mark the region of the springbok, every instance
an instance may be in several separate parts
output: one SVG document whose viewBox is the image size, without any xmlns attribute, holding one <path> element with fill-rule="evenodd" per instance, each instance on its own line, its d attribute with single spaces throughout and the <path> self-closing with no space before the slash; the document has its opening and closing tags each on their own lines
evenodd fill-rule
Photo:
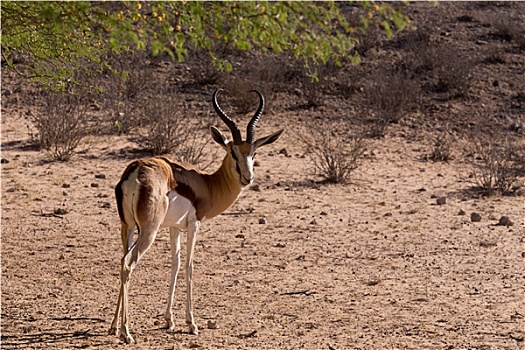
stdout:
<svg viewBox="0 0 525 350">
<path fill-rule="evenodd" d="M 167 306 L 164 316 L 167 328 L 173 331 L 174 325 L 172 311 L 173 298 L 180 265 L 180 230 L 187 230 L 187 249 L 186 276 L 187 284 L 186 321 L 190 333 L 197 334 L 198 330 L 192 311 L 192 286 L 193 256 L 197 233 L 201 223 L 222 213 L 234 203 L 244 188 L 252 184 L 254 177 L 253 160 L 257 148 L 273 143 L 279 139 L 285 130 L 280 130 L 254 141 L 255 129 L 264 109 L 264 97 L 260 92 L 253 90 L 259 97 L 259 106 L 248 124 L 246 141 L 242 141 L 240 130 L 232 119 L 218 106 L 217 95 L 222 90 L 216 89 L 212 96 L 212 104 L 218 115 L 230 130 L 233 138 L 233 143 L 215 127 L 210 127 L 212 139 L 227 151 L 220 167 L 213 173 L 206 173 L 191 165 L 176 162 L 164 157 L 157 157 L 135 160 L 128 165 L 115 189 L 118 211 L 121 222 L 121 236 L 124 255 L 121 262 L 121 284 L 116 310 L 109 333 L 116 335 L 120 320 L 120 337 L 127 343 L 135 342 L 129 331 L 128 304 L 128 294 L 130 275 L 141 258 L 152 245 L 160 228 L 169 227 L 172 256 L 172 266 L 171 281 Z M 133 239 L 135 228 L 138 228 L 138 237 L 134 243 Z"/>
</svg>

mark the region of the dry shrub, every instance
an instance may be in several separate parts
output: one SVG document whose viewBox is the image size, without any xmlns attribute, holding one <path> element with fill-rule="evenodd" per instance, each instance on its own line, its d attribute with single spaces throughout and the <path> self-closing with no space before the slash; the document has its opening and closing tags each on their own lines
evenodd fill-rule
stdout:
<svg viewBox="0 0 525 350">
<path fill-rule="evenodd" d="M 348 100 L 354 97 L 357 93 L 361 91 L 363 85 L 366 80 L 366 74 L 356 66 L 354 66 L 347 70 L 341 71 L 339 76 L 334 82 L 334 87 L 336 88 L 337 94 Z"/>
<path fill-rule="evenodd" d="M 462 54 L 459 48 L 444 44 L 436 45 L 432 45 L 431 34 L 432 28 L 424 26 L 415 31 L 408 32 L 398 40 L 399 46 L 407 50 L 408 52 L 403 65 L 417 77 L 426 80 L 429 76 L 433 78 L 432 84 L 434 89 L 438 92 L 443 92 L 448 93 L 449 98 L 465 97 L 469 91 L 472 79 L 472 74 L 473 63 L 467 54 Z"/>
<path fill-rule="evenodd" d="M 506 137 L 495 138 L 491 136 L 484 135 L 475 137 L 470 143 L 469 150 L 473 156 L 471 162 L 473 169 L 473 178 L 476 184 L 489 196 L 497 193 L 504 194 L 512 193 L 516 187 L 518 178 L 525 175 L 525 145 L 517 140 Z"/>
<path fill-rule="evenodd" d="M 419 84 L 415 81 L 407 77 L 405 73 L 394 71 L 380 71 L 374 75 L 364 91 L 365 95 L 365 114 L 370 115 L 372 119 L 369 132 L 371 137 L 383 137 L 386 133 L 388 125 L 392 123 L 397 123 L 409 112 L 413 110 L 420 98 L 420 91 Z"/>
<path fill-rule="evenodd" d="M 82 140 L 87 136 L 91 134 L 93 127 L 87 116 L 88 104 L 85 98 L 67 93 L 48 93 L 45 98 L 45 109 L 31 118 L 38 132 L 36 136 L 40 149 L 44 150 L 50 155 L 53 160 L 60 161 L 67 161 L 74 155 Z"/>
<path fill-rule="evenodd" d="M 204 131 L 207 120 L 203 119 L 188 117 L 189 112 L 186 112 L 182 105 L 178 103 L 173 95 L 159 93 L 155 98 L 151 98 L 145 101 L 143 106 L 140 111 L 139 116 L 143 121 L 145 132 L 138 141 L 141 147 L 155 155 L 173 154 L 176 159 L 184 162 L 192 164 L 204 169 L 208 167 L 212 163 L 204 163 L 210 160 L 208 157 L 209 152 L 205 149 L 209 140 Z"/>
<path fill-rule="evenodd" d="M 448 132 L 444 132 L 435 137 L 432 152 L 428 155 L 424 155 L 424 160 L 429 160 L 435 162 L 449 162 L 452 158 L 452 149 L 453 139 Z"/>
<path fill-rule="evenodd" d="M 434 51 L 434 54 L 439 56 L 442 59 L 435 69 L 435 73 L 438 79 L 437 87 L 438 91 L 448 92 L 449 98 L 465 97 L 470 89 L 472 78 L 472 68 L 474 65 L 471 59 L 464 55 L 458 54 L 458 52 L 452 48 L 441 47 L 438 51 Z"/>
<path fill-rule="evenodd" d="M 145 126 L 146 134 L 140 138 L 139 142 L 141 146 L 155 155 L 160 155 L 170 153 L 184 142 L 187 135 L 191 130 L 188 126 L 188 121 L 183 119 L 180 106 L 172 96 L 160 94 L 152 98 L 145 100 L 137 116 Z"/>
<path fill-rule="evenodd" d="M 206 50 L 193 49 L 190 54 L 187 63 L 189 67 L 190 75 L 191 79 L 194 84 L 207 85 L 212 85 L 217 83 L 224 74 L 219 68 L 210 55 Z"/>
<path fill-rule="evenodd" d="M 493 13 L 485 16 L 485 18 L 481 20 L 493 28 L 492 36 L 501 40 L 509 42 L 516 40 L 523 36 L 523 28 L 521 24 L 516 20 L 508 16 L 497 13 Z"/>
<path fill-rule="evenodd" d="M 259 103 L 259 99 L 256 93 L 249 91 L 254 89 L 259 90 L 265 98 L 265 109 L 267 104 L 271 99 L 271 91 L 269 91 L 255 82 L 248 79 L 241 78 L 234 75 L 230 75 L 224 80 L 223 84 L 225 92 L 221 93 L 218 99 L 221 106 L 228 106 L 227 109 L 235 109 L 233 114 L 244 115 L 255 111 Z"/>
<path fill-rule="evenodd" d="M 353 172 L 362 164 L 363 154 L 367 150 L 368 144 L 361 134 L 354 135 L 342 125 L 337 125 L 333 123 L 317 123 L 310 128 L 308 134 L 298 134 L 299 141 L 306 147 L 306 155 L 311 162 L 315 174 L 324 178 L 327 182 L 334 183 L 348 183 Z"/>
<path fill-rule="evenodd" d="M 325 96 L 331 93 L 337 94 L 339 93 L 338 89 L 339 87 L 334 80 L 338 80 L 342 72 L 340 68 L 333 62 L 329 61 L 325 63 L 317 63 L 309 62 L 307 66 L 301 61 L 297 61 L 296 65 L 300 68 L 297 72 L 297 85 L 306 101 L 306 107 L 313 108 L 322 107 L 325 103 Z"/>
<path fill-rule="evenodd" d="M 249 90 L 256 89 L 264 95 L 265 99 L 265 111 L 271 111 L 273 106 L 273 100 L 274 93 L 279 91 L 292 92 L 291 87 L 295 85 L 291 83 L 294 78 L 293 69 L 293 64 L 290 59 L 283 55 L 274 55 L 262 54 L 259 56 L 251 58 L 249 64 L 245 64 L 229 73 L 222 76 L 220 80 L 220 84 L 225 90 L 223 98 L 234 108 L 236 113 L 241 114 L 252 113 L 258 105 L 258 96 Z"/>
<path fill-rule="evenodd" d="M 118 58 L 118 67 L 123 73 L 115 76 L 104 84 L 104 108 L 110 111 L 112 115 L 111 122 L 116 132 L 126 134 L 145 125 L 143 120 L 140 116 L 143 102 L 155 87 L 155 80 L 153 77 L 153 70 L 147 56 L 143 54 L 137 54 L 133 55 L 124 55 Z"/>
</svg>

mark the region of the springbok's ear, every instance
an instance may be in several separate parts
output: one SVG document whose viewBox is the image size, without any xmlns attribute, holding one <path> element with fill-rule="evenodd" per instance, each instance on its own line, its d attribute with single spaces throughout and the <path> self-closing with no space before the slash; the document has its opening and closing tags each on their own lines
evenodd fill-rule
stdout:
<svg viewBox="0 0 525 350">
<path fill-rule="evenodd" d="M 226 148 L 229 142 L 226 136 L 216 128 L 214 126 L 210 126 L 210 130 L 213 140 L 224 148 Z"/>
<path fill-rule="evenodd" d="M 267 136 L 257 139 L 254 143 L 255 148 L 257 148 L 261 146 L 266 145 L 273 143 L 279 139 L 284 132 L 286 130 L 282 129 Z"/>
</svg>

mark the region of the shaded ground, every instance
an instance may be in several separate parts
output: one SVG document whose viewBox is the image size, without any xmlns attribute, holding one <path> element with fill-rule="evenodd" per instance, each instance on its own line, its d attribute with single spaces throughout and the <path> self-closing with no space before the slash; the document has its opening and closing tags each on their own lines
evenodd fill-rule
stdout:
<svg viewBox="0 0 525 350">
<path fill-rule="evenodd" d="M 319 112 L 310 110 L 291 110 L 275 105 L 275 115 L 264 115 L 257 132 L 262 135 L 284 126 L 289 130 L 278 143 L 259 151 L 256 181 L 262 191 L 249 190 L 223 215 L 203 225 L 196 248 L 194 300 L 196 319 L 202 333 L 197 336 L 188 335 L 184 320 L 185 284 L 182 270 L 175 298 L 176 332 L 162 330 L 170 269 L 169 234 L 163 230 L 132 276 L 130 295 L 131 331 L 138 343 L 132 349 L 327 349 L 329 344 L 337 349 L 525 349 L 525 244 L 525 202 L 523 196 L 483 198 L 470 191 L 469 167 L 460 156 L 448 163 L 421 162 L 421 157 L 431 151 L 434 134 L 425 131 L 424 125 L 395 124 L 385 139 L 375 141 L 350 185 L 318 185 L 308 170 L 308 160 L 294 133 L 307 131 L 308 119 Z M 2 281 L 1 333 L 2 348 L 110 349 L 126 347 L 116 337 L 107 335 L 118 294 L 120 257 L 120 229 L 112 191 L 127 163 L 137 155 L 126 151 L 135 147 L 127 138 L 115 135 L 92 139 L 88 150 L 68 163 L 46 163 L 42 154 L 30 147 L 25 102 L 31 99 L 21 91 L 16 94 L 19 104 L 6 104 L 2 98 L 2 158 L 10 161 L 2 166 Z M 481 122 L 486 114 L 523 117 L 523 108 L 519 101 L 512 105 L 525 70 L 523 55 L 506 52 L 506 64 L 485 66 L 474 74 L 486 76 L 486 84 L 476 84 L 468 101 L 435 101 L 435 108 L 424 112 L 430 121 L 462 119 L 457 125 L 466 125 L 465 116 Z M 466 7 L 420 8 L 413 15 L 437 22 L 445 40 L 456 40 L 475 54 L 490 45 L 497 49 L 501 41 L 474 41 L 486 27 L 478 22 L 459 21 L 456 17 L 501 10 L 523 19 L 523 7 L 496 6 L 488 8 Z M 511 227 L 495 225 L 503 214 L 515 221 Z M 195 101 L 211 96 L 211 87 L 194 96 Z M 482 214 L 481 222 L 470 222 L 471 212 Z M 322 108 L 326 114 L 339 111 L 329 103 Z M 447 196 L 446 205 L 435 205 L 438 196 Z M 492 91 L 494 78 L 500 81 L 499 91 Z M 278 153 L 285 147 L 289 156 Z M 206 99 L 201 108 L 210 108 Z M 207 326 L 210 320 L 217 328 Z"/>
</svg>

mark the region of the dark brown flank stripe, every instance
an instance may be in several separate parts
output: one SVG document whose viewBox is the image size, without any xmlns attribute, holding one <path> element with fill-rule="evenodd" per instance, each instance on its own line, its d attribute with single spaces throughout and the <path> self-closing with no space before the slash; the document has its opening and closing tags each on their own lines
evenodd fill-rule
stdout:
<svg viewBox="0 0 525 350">
<path fill-rule="evenodd" d="M 175 183 L 175 187 L 169 189 L 176 191 L 180 196 L 184 197 L 190 201 L 196 210 L 196 215 L 198 220 L 201 220 L 203 217 L 202 209 L 199 204 L 200 202 L 195 192 L 191 186 L 186 183 L 176 180 L 176 173 L 181 173 L 184 171 L 193 171 L 198 172 L 194 169 L 190 168 L 189 169 L 177 163 L 171 161 L 167 158 L 163 157 L 159 157 L 160 160 L 162 160 L 171 168 L 173 181 Z"/>
</svg>

